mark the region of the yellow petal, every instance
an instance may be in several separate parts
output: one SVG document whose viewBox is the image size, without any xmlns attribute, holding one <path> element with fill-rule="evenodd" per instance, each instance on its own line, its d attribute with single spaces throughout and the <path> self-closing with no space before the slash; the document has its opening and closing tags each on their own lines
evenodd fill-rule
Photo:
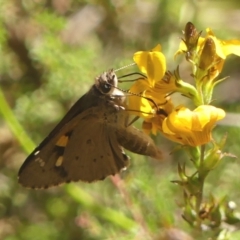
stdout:
<svg viewBox="0 0 240 240">
<path fill-rule="evenodd" d="M 147 62 L 149 53 L 148 52 L 140 51 L 138 52 L 136 52 L 133 57 L 134 62 L 138 65 L 139 68 L 142 73 L 147 75 L 147 64 L 148 66 Z"/>
<path fill-rule="evenodd" d="M 133 85 L 131 87 L 129 91 L 131 93 L 140 94 L 146 90 L 150 88 L 149 84 L 147 80 L 148 79 L 140 79 L 136 81 L 135 81 Z"/>
<path fill-rule="evenodd" d="M 169 115 L 166 121 L 166 123 L 169 129 L 173 132 L 180 132 L 178 131 L 184 132 L 188 132 L 191 130 L 192 126 L 192 114 L 190 110 L 184 107 L 179 107 Z"/>
<path fill-rule="evenodd" d="M 224 54 L 226 55 L 224 56 L 227 56 L 231 54 L 233 54 L 239 56 L 240 56 L 240 40 L 231 40 L 227 41 L 221 41 L 222 46 Z"/>
<path fill-rule="evenodd" d="M 146 118 L 153 117 L 151 116 L 152 110 L 152 104 L 150 101 L 143 97 L 145 93 L 146 89 L 148 89 L 149 88 L 148 83 L 145 79 L 141 79 L 141 80 L 136 81 L 131 87 L 129 91 L 130 95 L 129 94 L 128 101 L 128 108 L 134 112 L 132 113 L 141 117 Z M 138 94 L 138 96 L 132 95 L 130 94 L 132 93 Z"/>
<path fill-rule="evenodd" d="M 220 58 L 225 59 L 226 59 L 226 56 L 223 50 L 221 43 L 221 41 L 220 41 L 214 36 L 211 37 L 214 42 L 216 50 L 216 53 Z"/>
<path fill-rule="evenodd" d="M 161 45 L 160 44 L 156 44 L 158 45 L 152 49 L 153 52 L 156 51 L 160 52 L 161 50 Z"/>
<path fill-rule="evenodd" d="M 143 51 L 137 52 L 135 53 L 133 58 L 135 62 L 138 66 L 141 72 L 147 75 L 147 77 L 149 81 L 150 86 L 153 87 L 155 83 L 155 81 L 159 80 L 164 76 L 166 69 L 166 61 L 165 56 L 159 51 L 154 50 L 157 49 L 157 50 L 161 48 L 159 44 L 158 46 L 157 45 L 153 50 L 155 51 Z"/>
<path fill-rule="evenodd" d="M 201 118 L 201 122 L 205 123 L 202 125 L 204 125 L 208 122 L 212 120 L 210 119 L 215 119 L 216 117 L 216 121 L 218 121 L 224 118 L 226 114 L 224 110 L 215 107 L 210 105 L 201 105 L 195 109 L 194 112 L 198 112 L 199 114 L 199 118 Z"/>
<path fill-rule="evenodd" d="M 179 47 L 175 54 L 174 55 L 174 60 L 177 56 L 178 55 L 179 55 L 186 52 L 187 51 L 187 47 L 184 41 L 181 41 L 179 45 Z"/>
</svg>

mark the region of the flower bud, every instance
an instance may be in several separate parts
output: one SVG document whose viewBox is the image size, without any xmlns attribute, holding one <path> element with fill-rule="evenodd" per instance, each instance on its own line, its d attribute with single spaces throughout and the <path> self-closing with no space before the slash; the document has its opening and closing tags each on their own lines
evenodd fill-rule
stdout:
<svg viewBox="0 0 240 240">
<path fill-rule="evenodd" d="M 199 33 L 195 27 L 191 22 L 188 22 L 185 27 L 185 29 L 184 33 L 185 39 L 183 39 L 184 44 L 185 43 L 187 50 L 185 51 L 186 55 L 185 55 L 187 60 L 193 60 L 195 57 L 198 44 L 198 40 L 201 34 L 201 32 Z"/>
<path fill-rule="evenodd" d="M 215 56 L 216 54 L 216 49 L 215 44 L 211 37 L 210 37 L 206 39 L 204 46 L 202 50 L 200 59 L 199 64 L 199 68 L 203 70 L 208 70 L 214 63 Z"/>
<path fill-rule="evenodd" d="M 198 33 L 197 30 L 194 25 L 190 22 L 188 22 L 185 27 L 184 36 L 185 34 L 185 40 L 184 40 L 188 50 L 190 52 L 194 49 L 196 49 L 198 42 L 199 37 L 201 33 Z"/>
</svg>

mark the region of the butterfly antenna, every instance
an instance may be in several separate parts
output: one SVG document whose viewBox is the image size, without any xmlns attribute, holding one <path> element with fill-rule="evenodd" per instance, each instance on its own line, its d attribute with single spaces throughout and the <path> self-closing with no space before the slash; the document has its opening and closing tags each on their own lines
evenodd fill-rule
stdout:
<svg viewBox="0 0 240 240">
<path fill-rule="evenodd" d="M 126 93 L 127 96 L 135 96 L 143 98 L 149 101 L 154 105 L 157 110 L 158 113 L 162 109 L 159 109 L 159 106 L 164 105 L 167 103 L 167 100 L 164 102 L 160 104 L 156 104 L 156 102 L 152 99 L 148 97 L 142 96 L 140 92 L 140 95 L 139 93 L 135 93 L 128 91 L 130 90 L 125 90 L 115 86 L 111 85 L 112 87 L 117 89 L 125 93 Z M 128 108 L 128 111 L 142 112 L 141 111 L 135 110 L 129 110 Z M 153 113 L 148 113 L 151 114 Z"/>
<path fill-rule="evenodd" d="M 156 104 L 156 103 L 153 99 L 143 96 L 140 94 L 133 93 L 115 86 L 111 85 L 112 87 L 121 91 L 127 94 L 124 96 L 120 95 L 119 97 L 125 97 L 126 95 L 129 96 L 134 96 L 141 97 L 145 99 L 146 99 L 152 103 L 153 103 L 153 104 L 157 110 L 154 114 L 154 112 L 146 112 L 138 110 L 132 109 L 126 109 L 127 111 L 141 113 L 152 115 L 155 114 L 159 114 L 163 115 L 167 117 L 168 115 L 163 109 L 159 108 L 159 106 L 164 105 L 167 103 L 167 100 L 164 102 L 160 104 Z M 128 126 L 134 123 L 139 117 L 137 117 L 133 119 Z"/>
<path fill-rule="evenodd" d="M 118 80 L 119 83 L 126 82 L 132 82 L 143 78 L 146 79 L 146 76 L 144 74 L 137 72 L 133 72 L 135 73 L 131 73 L 118 77 Z M 135 78 L 137 79 L 128 80 L 120 81 L 119 79 L 120 79 L 131 76 L 133 75 L 140 75 L 140 77 Z M 113 71 L 116 72 L 126 68 L 136 65 L 136 63 L 131 63 L 129 64 L 124 66 Z"/>
<path fill-rule="evenodd" d="M 136 93 L 133 93 L 127 90 L 124 90 L 118 87 L 112 85 L 112 87 L 117 89 L 125 93 L 129 96 L 134 96 L 141 97 L 149 101 L 153 104 L 157 111 L 156 111 L 157 113 L 164 114 L 165 112 L 163 109 L 164 113 L 161 113 L 161 109 L 159 109 L 159 106 L 164 105 L 167 103 L 167 100 L 164 102 L 160 104 L 156 104 L 156 102 L 152 99 L 148 97 L 142 96 L 140 92 L 140 94 Z M 118 77 L 118 82 L 130 82 L 135 81 L 139 79 L 144 79 L 148 78 L 143 74 L 138 72 L 133 72 L 135 73 L 130 73 L 122 76 L 120 77 Z M 138 75 L 142 76 L 132 80 L 129 80 L 119 81 L 120 78 L 122 78 L 131 76 L 133 75 Z M 114 70 L 114 72 L 121 70 L 130 66 L 136 65 L 135 64 L 135 63 L 131 63 L 131 64 L 125 66 L 118 69 Z M 132 110 L 128 109 L 128 111 L 141 112 L 141 111 L 136 110 Z M 151 114 L 153 113 L 149 113 L 147 114 Z"/>
<path fill-rule="evenodd" d="M 156 102 L 152 99 L 148 97 L 142 96 L 140 92 L 140 94 L 138 93 L 133 93 L 129 91 L 124 90 L 126 91 L 121 90 L 124 91 L 122 92 L 128 93 L 129 96 L 134 96 L 141 97 L 147 100 L 153 104 L 157 110 L 157 111 L 159 110 L 159 106 L 164 105 L 167 103 L 167 100 L 164 102 L 160 104 L 156 104 Z"/>
<path fill-rule="evenodd" d="M 115 72 L 119 71 L 123 69 L 131 66 L 136 65 L 136 63 L 133 63 L 129 64 L 120 68 L 119 68 L 113 71 Z"/>
<path fill-rule="evenodd" d="M 160 115 L 164 115 L 166 118 L 168 115 L 163 109 L 159 109 L 156 113 L 150 112 L 146 112 L 138 110 L 130 109 L 125 109 L 126 111 L 140 113 L 151 115 L 157 115 L 155 114 Z M 139 118 L 137 115 L 128 125 L 128 126 L 135 122 L 135 121 L 139 119 Z"/>
<path fill-rule="evenodd" d="M 119 83 L 128 82 L 133 82 L 140 79 L 144 78 L 145 80 L 146 76 L 144 74 L 137 72 L 133 72 L 135 73 L 131 73 L 118 77 L 118 81 Z M 127 68 L 131 66 L 136 65 L 136 63 L 133 63 L 129 64 L 120 68 L 119 68 L 113 71 L 115 72 L 119 71 L 123 69 Z M 128 80 L 119 80 L 126 77 L 128 77 L 133 75 L 139 75 L 141 76 L 134 79 Z"/>
<path fill-rule="evenodd" d="M 140 118 L 139 116 L 135 116 L 128 124 L 127 126 L 129 126 L 133 124 L 135 122 Z M 131 110 L 130 109 L 130 111 L 131 111 Z"/>
<path fill-rule="evenodd" d="M 118 77 L 118 81 L 119 83 L 132 82 L 142 79 L 146 79 L 147 78 L 144 74 L 137 72 L 133 72 L 135 73 L 131 73 Z M 134 75 L 139 75 L 139 77 L 133 79 L 127 80 L 119 80 L 126 77 L 132 76 Z"/>
</svg>

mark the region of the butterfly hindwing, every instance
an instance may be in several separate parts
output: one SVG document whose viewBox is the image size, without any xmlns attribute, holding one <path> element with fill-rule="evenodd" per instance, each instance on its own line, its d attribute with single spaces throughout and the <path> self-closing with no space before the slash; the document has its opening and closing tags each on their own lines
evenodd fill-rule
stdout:
<svg viewBox="0 0 240 240">
<path fill-rule="evenodd" d="M 117 141 L 116 133 L 110 130 L 109 126 L 101 122 L 97 122 L 95 118 L 89 118 L 81 121 L 81 125 L 77 126 L 71 136 L 68 146 L 65 150 L 63 157 L 63 162 L 62 166 L 71 176 L 73 181 L 83 180 L 84 181 L 90 182 L 98 180 L 101 180 L 110 175 L 113 175 L 119 172 L 128 165 L 128 159 L 121 147 Z"/>
</svg>

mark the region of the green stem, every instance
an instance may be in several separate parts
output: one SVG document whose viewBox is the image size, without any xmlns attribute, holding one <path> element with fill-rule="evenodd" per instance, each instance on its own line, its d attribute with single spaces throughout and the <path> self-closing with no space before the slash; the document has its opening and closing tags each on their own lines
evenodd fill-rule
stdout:
<svg viewBox="0 0 240 240">
<path fill-rule="evenodd" d="M 19 142 L 20 144 L 26 152 L 30 154 L 33 149 L 35 148 L 35 144 L 34 143 L 28 136 L 24 130 L 21 125 L 16 118 L 12 110 L 8 104 L 5 98 L 1 88 L 0 89 L 0 112 L 8 125 L 10 129 Z"/>
<path fill-rule="evenodd" d="M 202 165 L 203 165 L 205 149 L 205 145 L 202 145 L 201 148 L 200 161 L 200 165 L 198 171 L 198 182 L 199 186 L 198 193 L 196 195 L 196 202 L 195 209 L 197 216 L 197 229 L 201 231 L 202 220 L 199 216 L 198 214 L 200 213 L 201 207 L 202 202 L 203 198 L 204 183 L 206 175 L 205 173 L 201 171 Z"/>
<path fill-rule="evenodd" d="M 198 93 L 198 100 L 199 102 L 197 106 L 202 105 L 206 104 L 205 103 L 204 100 L 204 96 L 202 88 L 202 84 L 201 83 L 197 83 L 199 84 L 196 84 L 196 88 Z M 196 80 L 195 78 L 195 82 L 198 82 L 197 78 Z"/>
</svg>

